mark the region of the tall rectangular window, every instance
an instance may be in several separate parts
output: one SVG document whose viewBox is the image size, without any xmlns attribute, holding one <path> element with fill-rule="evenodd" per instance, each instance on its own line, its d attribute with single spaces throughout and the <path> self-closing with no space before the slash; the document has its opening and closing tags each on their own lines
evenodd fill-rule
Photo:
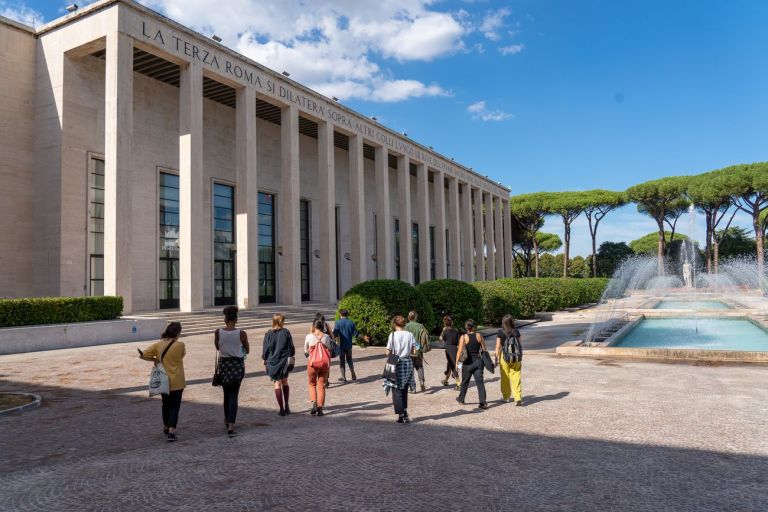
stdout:
<svg viewBox="0 0 768 512">
<path fill-rule="evenodd" d="M 398 218 L 394 218 L 393 226 L 394 224 L 395 253 L 394 257 L 395 265 L 395 269 L 396 279 L 401 279 L 400 262 L 400 226 Z"/>
<path fill-rule="evenodd" d="M 275 218 L 276 198 L 274 194 L 258 192 L 259 224 L 259 302 L 264 303 L 270 303 L 275 302 L 276 296 L 276 284 L 275 247 L 274 243 L 275 235 Z"/>
<path fill-rule="evenodd" d="M 300 200 L 300 264 L 301 286 L 301 301 L 307 301 L 311 300 L 310 283 L 310 274 L 311 230 L 310 203 L 306 200 Z"/>
<path fill-rule="evenodd" d="M 411 239 L 412 247 L 413 262 L 414 284 L 420 284 L 420 273 L 419 250 L 419 231 L 417 223 L 412 223 Z"/>
<path fill-rule="evenodd" d="M 214 183 L 213 188 L 213 223 L 214 275 L 214 305 L 229 305 L 235 303 L 235 265 L 234 242 L 234 187 L 222 184 Z"/>
<path fill-rule="evenodd" d="M 337 286 L 336 294 L 337 300 L 341 298 L 340 294 L 341 292 L 341 285 L 340 262 L 341 253 L 340 242 L 340 210 L 339 206 L 335 206 L 335 241 L 336 255 L 335 259 L 336 277 L 336 288 Z"/>
<path fill-rule="evenodd" d="M 430 261 L 430 279 L 434 281 L 436 274 L 435 246 L 435 227 L 430 225 L 429 231 Z"/>
<path fill-rule="evenodd" d="M 89 285 L 88 294 L 92 296 L 100 296 L 104 294 L 104 160 L 100 158 L 92 158 L 90 162 L 88 188 L 88 235 L 89 271 Z"/>
<path fill-rule="evenodd" d="M 445 246 L 446 264 L 447 276 L 448 278 L 452 277 L 451 270 L 451 259 L 449 230 L 446 227 L 445 232 Z"/>
<path fill-rule="evenodd" d="M 179 292 L 180 288 L 179 273 L 179 176 L 163 172 L 160 174 L 159 191 L 159 244 L 160 252 L 159 257 L 160 261 L 159 276 L 159 308 L 179 308 Z"/>
</svg>

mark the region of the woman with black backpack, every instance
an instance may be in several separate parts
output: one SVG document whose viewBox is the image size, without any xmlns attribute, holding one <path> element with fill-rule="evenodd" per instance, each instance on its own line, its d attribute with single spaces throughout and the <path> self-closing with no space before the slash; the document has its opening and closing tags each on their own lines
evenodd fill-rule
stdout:
<svg viewBox="0 0 768 512">
<path fill-rule="evenodd" d="M 504 401 L 511 401 L 511 397 L 514 396 L 516 406 L 522 406 L 521 368 L 522 354 L 522 349 L 520 341 L 521 336 L 519 330 L 515 326 L 513 316 L 508 314 L 503 317 L 502 322 L 502 328 L 498 331 L 497 336 L 495 352 L 501 370 L 500 381 L 502 395 Z"/>
</svg>

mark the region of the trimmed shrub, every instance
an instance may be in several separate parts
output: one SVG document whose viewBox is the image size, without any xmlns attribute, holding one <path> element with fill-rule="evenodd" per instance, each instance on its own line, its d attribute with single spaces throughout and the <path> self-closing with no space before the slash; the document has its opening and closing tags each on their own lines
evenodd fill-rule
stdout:
<svg viewBox="0 0 768 512">
<path fill-rule="evenodd" d="M 502 317 L 506 314 L 511 314 L 517 318 L 532 318 L 536 312 L 544 311 L 549 312 L 582 305 L 599 301 L 609 280 L 605 278 L 565 279 L 560 278 L 508 278 L 495 281 L 474 282 L 473 286 L 481 293 L 483 304 L 483 322 L 490 325 L 499 325 Z"/>
<path fill-rule="evenodd" d="M 483 309 L 483 302 L 480 292 L 470 284 L 465 282 L 451 279 L 440 279 L 425 282 L 416 286 L 417 290 L 421 292 L 431 307 L 434 317 L 434 321 L 431 325 L 424 322 L 425 326 L 433 332 L 439 332 L 442 326 L 442 317 L 446 314 L 450 314 L 454 320 L 454 325 L 461 330 L 466 319 L 472 319 L 479 323 L 482 319 Z"/>
<path fill-rule="evenodd" d="M 115 319 L 121 315 L 123 308 L 123 297 L 107 296 L 99 297 L 63 297 L 8 299 L 0 299 L 0 327 L 82 322 Z"/>
<path fill-rule="evenodd" d="M 405 282 L 397 280 L 372 280 L 360 283 L 349 289 L 339 303 L 338 310 L 347 309 L 349 313 L 349 318 L 354 321 L 360 333 L 368 335 L 371 339 L 371 344 L 378 345 L 385 345 L 388 335 L 391 331 L 391 318 L 397 315 L 407 316 L 409 311 L 414 310 L 418 313 L 420 321 L 427 326 L 435 324 L 434 316 L 429 304 L 421 293 L 411 285 Z"/>
</svg>

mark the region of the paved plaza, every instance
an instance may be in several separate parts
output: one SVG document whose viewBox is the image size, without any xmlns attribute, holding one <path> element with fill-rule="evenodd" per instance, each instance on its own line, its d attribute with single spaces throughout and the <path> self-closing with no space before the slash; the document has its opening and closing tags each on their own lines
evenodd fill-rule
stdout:
<svg viewBox="0 0 768 512">
<path fill-rule="evenodd" d="M 333 368 L 325 418 L 309 416 L 304 356 L 298 349 L 297 368 L 290 381 L 293 416 L 279 418 L 271 385 L 257 356 L 249 358 L 241 398 L 238 438 L 226 438 L 220 390 L 209 385 L 215 355 L 211 335 L 187 336 L 186 370 L 188 382 L 181 411 L 178 443 L 166 443 L 162 437 L 159 400 L 147 398 L 146 383 L 150 365 L 136 358 L 136 348 L 147 344 L 126 344 L 0 356 L 0 391 L 30 391 L 44 396 L 42 408 L 0 418 L 0 511 L 113 510 L 340 510 L 529 510 L 768 511 L 768 366 L 671 364 L 561 357 L 552 352 L 556 342 L 585 327 L 578 319 L 524 327 L 524 342 L 532 348 L 524 362 L 524 408 L 500 403 L 498 376 L 485 373 L 491 409 L 479 411 L 475 388 L 469 390 L 466 407 L 456 403 L 454 390 L 439 386 L 445 353 L 435 349 L 427 355 L 428 392 L 410 397 L 411 425 L 398 425 L 379 378 L 384 360 L 381 348 L 356 349 L 357 383 L 337 384 L 338 368 Z M 255 354 L 260 354 L 263 328 L 249 331 Z M 307 325 L 290 326 L 299 347 Z"/>
</svg>

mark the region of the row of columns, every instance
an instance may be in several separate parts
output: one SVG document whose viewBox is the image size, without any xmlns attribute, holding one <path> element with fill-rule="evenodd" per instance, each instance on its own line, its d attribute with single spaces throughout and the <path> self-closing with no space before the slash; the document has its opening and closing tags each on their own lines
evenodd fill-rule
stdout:
<svg viewBox="0 0 768 512">
<path fill-rule="evenodd" d="M 411 195 L 415 192 L 419 227 L 420 282 L 431 279 L 430 205 L 435 204 L 435 277 L 474 280 L 511 276 L 511 255 L 509 201 L 434 170 L 434 184 L 430 195 L 428 166 L 416 162 L 416 191 L 411 191 L 410 158 L 404 155 L 397 157 L 397 196 L 401 238 L 399 258 L 402 279 L 414 283 L 413 264 Z M 131 266 L 131 164 L 133 156 L 133 39 L 116 31 L 106 37 L 105 174 L 105 294 L 124 296 L 125 312 L 131 312 L 133 276 Z M 181 67 L 179 102 L 180 250 L 180 307 L 183 312 L 204 308 L 204 254 L 211 227 L 200 221 L 205 215 L 203 153 L 203 71 L 194 61 Z M 236 290 L 237 304 L 245 308 L 257 304 L 259 284 L 258 245 L 258 184 L 256 118 L 256 91 L 251 86 L 237 89 L 236 104 Z M 281 185 L 277 242 L 281 267 L 277 300 L 285 305 L 301 303 L 300 242 L 299 111 L 292 103 L 281 108 Z M 327 121 L 318 121 L 319 240 L 320 300 L 334 302 L 337 296 L 336 253 L 334 126 Z M 367 280 L 367 248 L 363 136 L 349 135 L 351 283 Z M 390 211 L 389 152 L 385 146 L 375 147 L 376 225 L 375 238 L 377 278 L 394 278 L 394 214 Z"/>
</svg>

